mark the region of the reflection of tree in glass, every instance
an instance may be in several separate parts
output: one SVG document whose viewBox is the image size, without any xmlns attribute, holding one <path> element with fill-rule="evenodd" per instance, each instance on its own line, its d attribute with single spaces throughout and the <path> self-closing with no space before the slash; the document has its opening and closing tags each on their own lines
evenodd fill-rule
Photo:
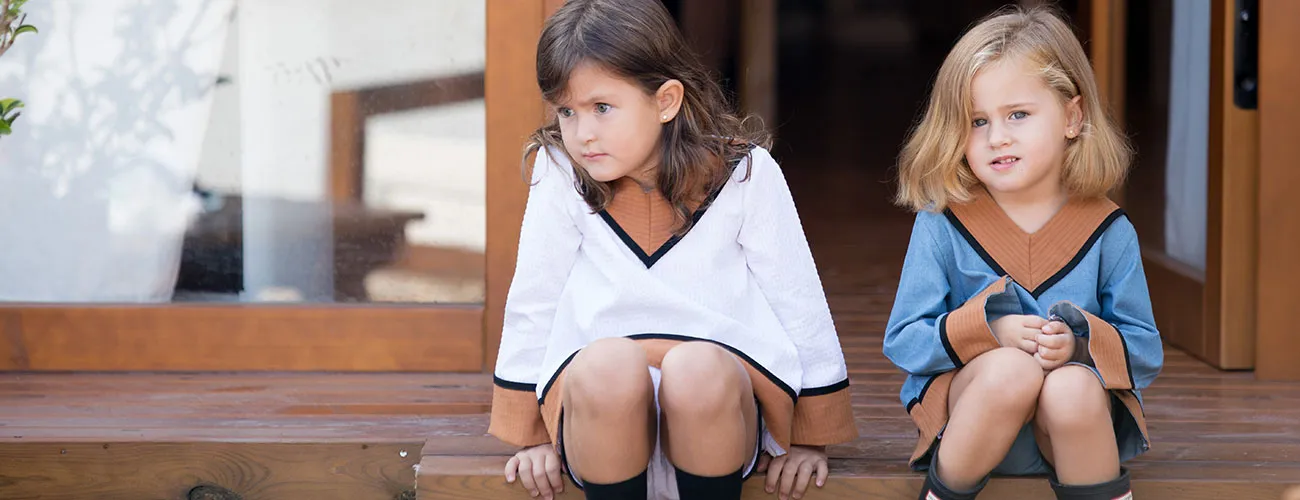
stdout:
<svg viewBox="0 0 1300 500">
<path fill-rule="evenodd" d="M 14 44 L 18 36 L 25 33 L 38 33 L 37 29 L 31 25 L 25 24 L 26 14 L 22 12 L 23 4 L 28 0 L 0 0 L 0 57 Z M 0 136 L 11 134 L 13 123 L 22 114 L 18 110 L 24 106 L 23 102 L 15 98 L 0 98 Z"/>
<path fill-rule="evenodd" d="M 204 0 L 191 19 L 181 19 L 177 0 L 138 0 L 121 10 L 112 22 L 114 39 L 121 43 L 121 50 L 113 64 L 88 68 L 80 67 L 73 38 L 75 30 L 65 31 L 71 60 L 66 63 L 79 70 L 56 98 L 52 110 L 43 110 L 39 126 L 29 131 L 31 139 L 45 148 L 17 148 L 8 152 L 10 164 L 37 171 L 58 198 L 74 193 L 102 193 L 112 178 L 127 170 L 136 170 L 171 187 L 188 189 L 189 178 L 176 171 L 176 165 L 165 165 L 146 150 L 157 141 L 173 141 L 175 136 L 164 120 L 165 112 L 199 100 L 215 87 L 216 75 L 201 75 L 186 63 L 191 49 L 222 33 L 199 33 L 200 24 L 218 1 Z M 37 57 L 50 41 L 34 36 L 35 46 L 23 48 L 28 73 L 0 80 L 0 88 L 16 87 L 27 78 L 40 78 Z M 33 18 L 54 18 L 52 2 L 40 1 L 27 6 Z M 69 16 L 74 25 L 90 14 L 75 1 Z M 181 22 L 185 27 L 181 37 L 162 36 L 161 31 Z"/>
</svg>

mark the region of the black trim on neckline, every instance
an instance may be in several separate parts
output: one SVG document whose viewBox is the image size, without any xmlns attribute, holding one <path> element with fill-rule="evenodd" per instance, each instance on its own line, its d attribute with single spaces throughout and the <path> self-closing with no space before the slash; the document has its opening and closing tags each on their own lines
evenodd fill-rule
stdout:
<svg viewBox="0 0 1300 500">
<path fill-rule="evenodd" d="M 940 339 L 944 349 L 950 359 L 954 364 L 956 369 L 962 368 L 964 364 L 950 342 L 946 326 L 947 320 L 951 313 L 949 312 L 939 319 L 939 323 L 938 327 Z"/>
<path fill-rule="evenodd" d="M 1029 293 L 1033 298 L 1037 299 L 1048 290 L 1071 273 L 1082 261 L 1084 257 L 1100 238 L 1103 233 L 1117 220 L 1121 217 L 1126 216 L 1126 212 L 1121 208 L 1116 208 L 1102 221 L 1069 262 L 1050 277 Z M 962 236 L 968 244 L 993 271 L 999 276 L 1009 275 L 984 248 L 962 223 L 951 209 L 945 209 L 944 214 L 951 224 Z"/>
<path fill-rule="evenodd" d="M 850 380 L 846 377 L 845 379 L 839 382 L 825 386 L 810 388 L 806 388 L 799 391 L 799 396 L 804 397 L 821 396 L 831 394 L 843 390 L 848 389 L 850 385 Z"/>
<path fill-rule="evenodd" d="M 1115 208 L 1098 226 L 1069 262 L 1063 267 L 1029 293 L 1036 299 L 1074 270 L 1082 261 L 1084 257 L 1100 238 L 1103 233 L 1120 217 L 1125 216 L 1126 212 L 1121 208 Z"/>
<path fill-rule="evenodd" d="M 494 385 L 508 390 L 523 391 L 527 391 L 536 392 L 536 384 L 532 384 L 509 381 L 498 377 L 494 375 L 493 380 Z"/>
<path fill-rule="evenodd" d="M 692 214 L 692 223 L 686 234 L 680 235 L 673 235 L 652 254 L 647 254 L 604 208 L 598 214 L 642 263 L 649 269 L 656 263 L 697 225 L 707 210 L 730 182 L 740 161 L 749 156 L 742 157 L 729 162 L 729 171 L 727 180 L 713 190 Z"/>
<path fill-rule="evenodd" d="M 986 250 L 982 246 L 978 241 L 961 222 L 954 212 L 950 209 L 945 209 L 943 213 L 950 223 L 962 236 L 988 266 L 999 276 L 1007 276 L 1006 272 Z"/>
</svg>

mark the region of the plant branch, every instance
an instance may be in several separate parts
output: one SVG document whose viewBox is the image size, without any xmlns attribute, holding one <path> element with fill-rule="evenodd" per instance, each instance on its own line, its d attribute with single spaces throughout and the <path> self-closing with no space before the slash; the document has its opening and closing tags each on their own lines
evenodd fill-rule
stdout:
<svg viewBox="0 0 1300 500">
<path fill-rule="evenodd" d="M 2 32 L 0 32 L 0 57 L 12 46 L 15 37 L 12 33 L 12 25 L 13 21 L 10 17 L 10 7 L 12 0 L 0 0 L 0 24 L 2 24 Z"/>
</svg>

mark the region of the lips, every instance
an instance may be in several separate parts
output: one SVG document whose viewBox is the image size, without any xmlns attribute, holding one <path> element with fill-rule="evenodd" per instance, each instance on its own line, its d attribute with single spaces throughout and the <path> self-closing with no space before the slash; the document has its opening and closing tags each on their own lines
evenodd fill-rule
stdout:
<svg viewBox="0 0 1300 500">
<path fill-rule="evenodd" d="M 602 153 L 586 153 L 581 156 L 587 161 L 593 161 L 602 159 L 608 156 Z"/>
<path fill-rule="evenodd" d="M 994 158 L 990 163 L 990 167 L 996 171 L 1005 171 L 1017 165 L 1020 160 L 1020 157 L 1009 155 L 1004 155 Z"/>
</svg>

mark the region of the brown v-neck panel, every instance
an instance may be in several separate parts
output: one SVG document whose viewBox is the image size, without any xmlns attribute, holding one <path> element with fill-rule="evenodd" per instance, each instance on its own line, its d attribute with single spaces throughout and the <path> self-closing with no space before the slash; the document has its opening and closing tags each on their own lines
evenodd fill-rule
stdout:
<svg viewBox="0 0 1300 500">
<path fill-rule="evenodd" d="M 985 190 L 979 188 L 970 202 L 951 206 L 949 210 L 978 244 L 1006 273 L 1028 290 L 1034 291 L 1070 264 L 1085 247 L 1095 240 L 1094 235 L 1119 213 L 1119 207 L 1108 198 L 1084 199 L 1073 198 L 1039 230 L 1032 234 L 1025 233 L 1001 208 Z"/>
<path fill-rule="evenodd" d="M 634 181 L 625 177 L 613 182 L 611 186 L 613 197 L 605 210 L 640 248 L 646 255 L 652 255 L 673 237 L 673 230 L 677 223 L 672 207 L 658 190 L 646 192 Z"/>
</svg>

